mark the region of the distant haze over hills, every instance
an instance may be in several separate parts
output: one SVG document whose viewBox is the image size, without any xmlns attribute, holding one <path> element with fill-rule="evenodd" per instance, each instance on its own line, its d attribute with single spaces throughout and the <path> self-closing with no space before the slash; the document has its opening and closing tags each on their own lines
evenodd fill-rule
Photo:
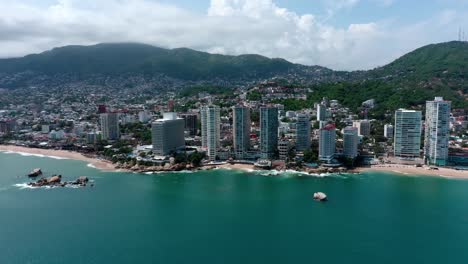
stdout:
<svg viewBox="0 0 468 264">
<path fill-rule="evenodd" d="M 272 59 L 257 55 L 228 56 L 201 52 L 185 48 L 173 49 L 165 49 L 143 44 L 131 43 L 111 43 L 88 46 L 68 46 L 57 48 L 38 54 L 30 55 L 20 58 L 0 59 L 0 87 L 16 87 L 34 84 L 33 80 L 36 75 L 52 76 L 65 75 L 73 75 L 76 79 L 85 80 L 91 76 L 125 76 L 140 75 L 148 77 L 160 75 L 183 81 L 208 81 L 219 80 L 227 82 L 234 81 L 251 82 L 270 78 L 275 76 L 299 79 L 304 84 L 340 84 L 348 86 L 364 87 L 362 92 L 368 97 L 377 97 L 382 90 L 398 93 L 402 91 L 414 92 L 418 90 L 418 96 L 429 96 L 439 94 L 453 100 L 467 101 L 468 90 L 468 42 L 450 42 L 425 46 L 406 55 L 385 66 L 371 70 L 351 72 L 335 71 L 319 66 L 306 66 L 292 63 L 282 59 Z M 373 89 L 368 87 L 372 81 Z M 379 93 L 375 95 L 368 90 Z"/>
</svg>

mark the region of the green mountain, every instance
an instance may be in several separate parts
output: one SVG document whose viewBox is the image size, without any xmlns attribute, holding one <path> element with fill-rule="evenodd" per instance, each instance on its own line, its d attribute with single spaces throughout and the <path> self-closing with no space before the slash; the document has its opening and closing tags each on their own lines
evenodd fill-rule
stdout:
<svg viewBox="0 0 468 264">
<path fill-rule="evenodd" d="M 468 42 L 453 41 L 445 43 L 428 45 L 411 52 L 389 64 L 383 67 L 375 69 L 371 73 L 375 76 L 381 76 L 385 77 L 390 76 L 395 76 L 400 78 L 413 79 L 444 78 L 459 78 L 463 79 L 468 77 Z"/>
<path fill-rule="evenodd" d="M 315 92 L 311 95 L 311 100 L 316 100 L 324 96 L 340 100 L 350 107 L 357 108 L 367 99 L 376 99 L 382 114 L 383 110 L 394 110 L 401 107 L 418 107 L 424 104 L 426 100 L 431 99 L 436 96 L 441 96 L 452 101 L 453 108 L 468 108 L 468 42 L 450 42 L 425 46 L 407 54 L 387 65 L 370 71 L 350 73 L 350 77 L 356 74 L 360 75 L 343 82 L 328 83 L 315 86 Z"/>
<path fill-rule="evenodd" d="M 35 85 L 35 82 L 45 80 L 57 80 L 58 84 L 68 80 L 87 80 L 97 76 L 129 76 L 137 74 L 151 77 L 161 75 L 183 81 L 219 81 L 229 83 L 234 80 L 246 83 L 266 79 L 277 76 L 298 80 L 299 85 L 313 86 L 314 92 L 309 96 L 310 100 L 317 100 L 324 96 L 340 100 L 350 107 L 358 108 L 362 102 L 372 98 L 376 100 L 380 108 L 392 110 L 399 107 L 421 106 L 427 100 L 435 96 L 442 96 L 453 101 L 454 107 L 468 107 L 468 42 L 450 42 L 425 46 L 405 55 L 386 66 L 367 71 L 347 72 L 340 72 L 317 66 L 305 66 L 291 63 L 282 59 L 271 59 L 257 55 L 226 56 L 206 53 L 184 48 L 176 49 L 165 49 L 143 44 L 126 43 L 114 44 L 100 44 L 92 46 L 69 46 L 53 49 L 49 51 L 20 58 L 0 59 L 0 87 L 13 87 Z M 59 76 L 74 76 L 68 79 Z"/>
<path fill-rule="evenodd" d="M 183 48 L 170 50 L 142 44 L 126 43 L 118 44 L 100 44 L 92 46 L 69 46 L 58 48 L 38 54 L 30 55 L 20 58 L 0 60 L 0 72 L 13 73 L 17 72 L 32 71 L 44 74 L 75 74 L 82 76 L 101 74 L 106 75 L 137 74 L 163 74 L 173 78 L 184 80 L 206 80 L 218 78 L 226 79 L 255 78 L 267 78 L 278 74 L 285 73 L 299 66 L 282 59 L 271 59 L 257 55 L 228 56 L 206 53 Z"/>
</svg>

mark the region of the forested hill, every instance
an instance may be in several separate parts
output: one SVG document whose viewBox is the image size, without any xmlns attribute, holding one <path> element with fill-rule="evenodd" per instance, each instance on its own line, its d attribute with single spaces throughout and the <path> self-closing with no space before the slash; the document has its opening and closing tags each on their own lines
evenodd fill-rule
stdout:
<svg viewBox="0 0 468 264">
<path fill-rule="evenodd" d="M 389 109 L 393 109 L 399 106 L 409 107 L 422 104 L 428 99 L 436 96 L 442 96 L 454 102 L 454 107 L 468 107 L 468 42 L 448 42 L 425 46 L 407 54 L 385 66 L 368 71 L 340 72 L 317 66 L 306 66 L 292 63 L 282 59 L 272 59 L 257 55 L 228 56 L 201 52 L 185 48 L 175 49 L 165 49 L 143 44 L 128 43 L 110 44 L 101 44 L 90 46 L 68 46 L 57 48 L 38 54 L 29 55 L 21 58 L 0 59 L 0 88 L 33 86 L 38 81 L 58 79 L 57 84 L 69 80 L 60 76 L 73 76 L 72 80 L 87 80 L 97 75 L 124 78 L 134 75 L 153 76 L 166 76 L 184 82 L 213 81 L 229 83 L 234 80 L 246 83 L 253 82 L 278 76 L 300 80 L 300 84 L 314 87 L 313 99 L 325 96 L 339 100 L 352 107 L 358 107 L 361 102 L 371 98 L 376 99 L 379 104 Z M 154 87 L 158 87 L 156 80 Z"/>
<path fill-rule="evenodd" d="M 421 105 L 427 100 L 437 96 L 442 96 L 452 101 L 454 107 L 468 109 L 468 42 L 450 42 L 425 46 L 407 54 L 385 66 L 368 71 L 361 77 L 349 81 L 321 84 L 315 87 L 314 99 L 325 96 L 343 101 L 347 105 L 358 108 L 362 102 L 371 98 L 375 99 L 382 109 L 393 110 L 400 107 L 409 107 Z"/>
<path fill-rule="evenodd" d="M 29 71 L 45 74 L 76 74 L 84 77 L 99 74 L 106 75 L 137 74 L 162 74 L 172 78 L 194 81 L 198 80 L 221 79 L 257 79 L 273 77 L 278 74 L 285 74 L 296 71 L 300 66 L 281 59 L 272 59 L 257 55 L 228 56 L 201 52 L 185 48 L 173 49 L 165 49 L 143 44 L 127 43 L 117 43 L 115 44 L 100 44 L 92 46 L 67 46 L 53 49 L 39 54 L 29 55 L 21 58 L 7 59 L 0 60 L 0 72 L 7 73 L 15 73 Z"/>
</svg>

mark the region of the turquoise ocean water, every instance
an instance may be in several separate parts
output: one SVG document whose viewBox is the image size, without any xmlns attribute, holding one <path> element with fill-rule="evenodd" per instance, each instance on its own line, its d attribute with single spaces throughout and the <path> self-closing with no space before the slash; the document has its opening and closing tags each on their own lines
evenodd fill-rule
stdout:
<svg viewBox="0 0 468 264">
<path fill-rule="evenodd" d="M 0 263 L 39 263 L 43 264 L 64 263 L 70 264 L 87 263 L 285 263 L 468 263 L 468 181 L 428 177 L 416 177 L 377 173 L 367 173 L 359 175 L 331 175 L 327 177 L 305 177 L 290 173 L 273 176 L 263 173 L 217 170 L 206 172 L 158 174 L 154 175 L 101 172 L 80 161 L 65 160 L 0 153 Z M 47 175 L 57 173 L 64 175 L 65 180 L 73 180 L 79 176 L 87 176 L 94 181 L 95 187 L 80 188 L 30 189 L 23 185 L 29 180 L 24 175 L 35 167 L 41 167 Z M 330 202 L 323 203 L 313 201 L 312 196 L 317 190 L 329 194 Z"/>
</svg>

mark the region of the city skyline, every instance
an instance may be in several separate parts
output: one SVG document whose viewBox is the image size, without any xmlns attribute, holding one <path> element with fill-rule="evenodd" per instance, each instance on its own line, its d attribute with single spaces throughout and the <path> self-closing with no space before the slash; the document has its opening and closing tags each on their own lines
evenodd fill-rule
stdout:
<svg viewBox="0 0 468 264">
<path fill-rule="evenodd" d="M 464 263 L 468 258 L 468 210 L 468 0 L 133 0 L 0 0 L 0 224 L 0 263 L 72 264 L 85 263 L 224 263 L 360 263 L 369 264 L 381 259 L 389 263 Z"/>
</svg>

